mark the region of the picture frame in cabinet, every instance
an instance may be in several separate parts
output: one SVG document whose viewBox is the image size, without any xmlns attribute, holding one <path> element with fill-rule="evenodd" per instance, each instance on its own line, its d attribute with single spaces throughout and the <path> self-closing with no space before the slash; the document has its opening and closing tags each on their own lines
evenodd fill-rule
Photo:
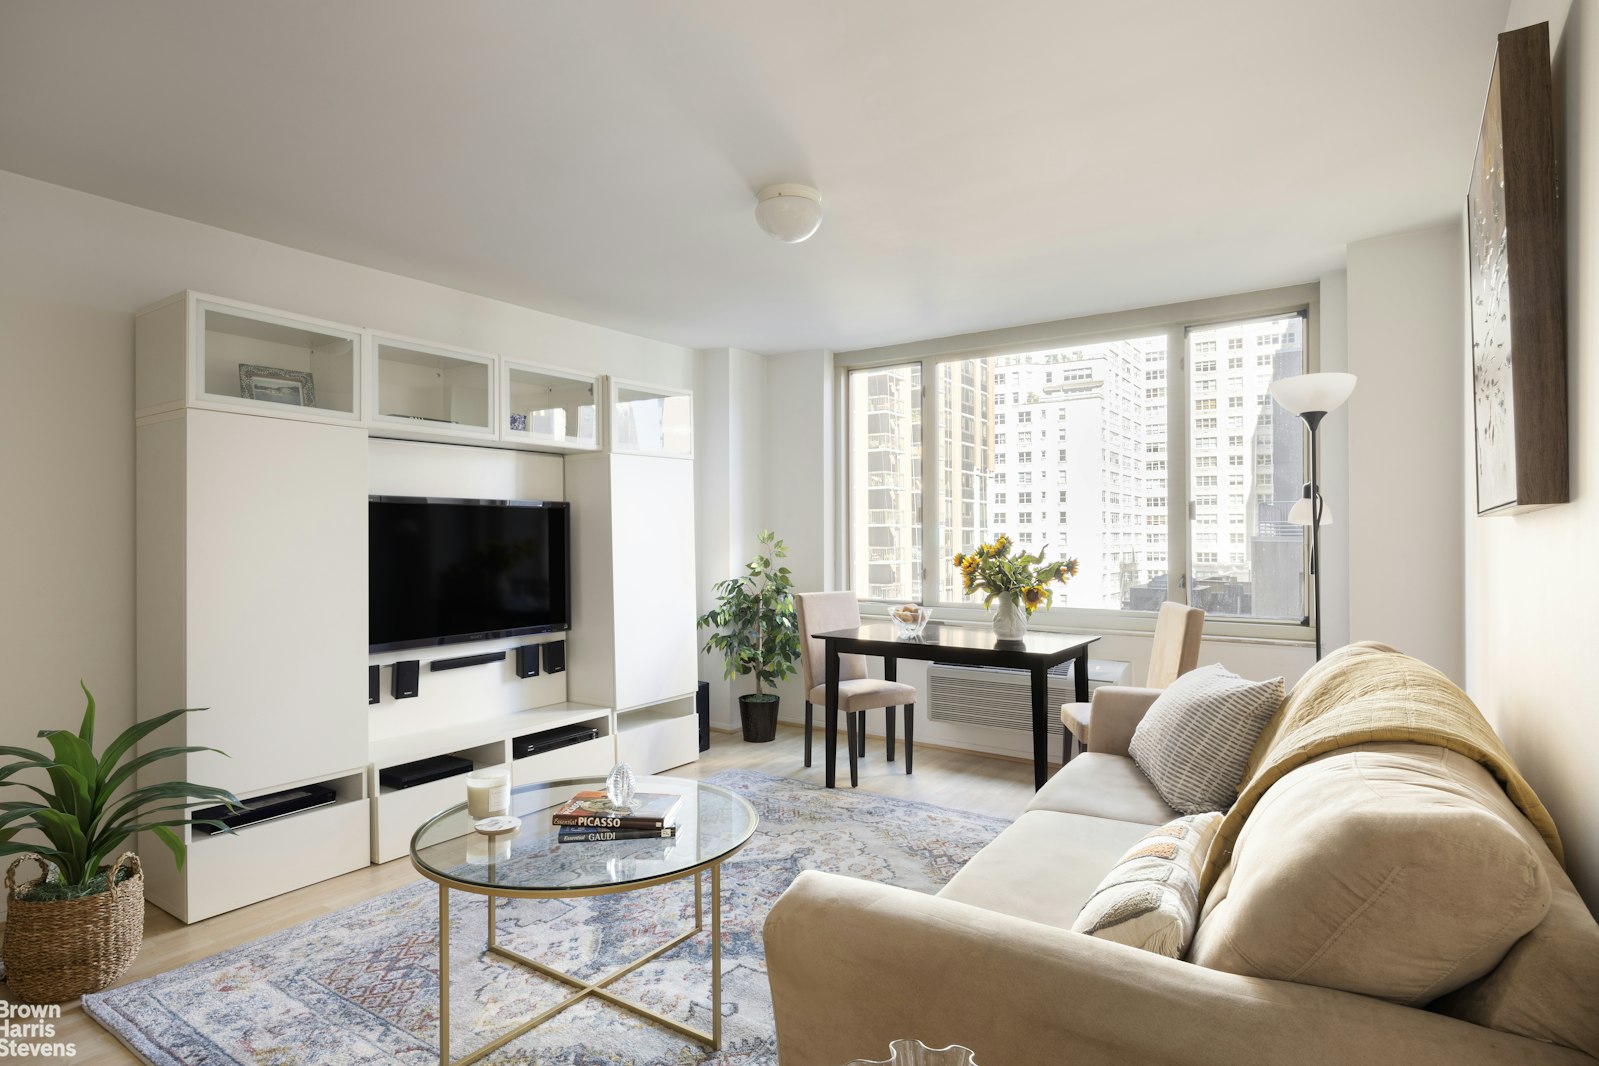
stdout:
<svg viewBox="0 0 1599 1066">
<path fill-rule="evenodd" d="M 313 374 L 309 371 L 297 371 L 256 364 L 239 364 L 240 396 L 245 399 L 306 407 L 315 407 L 315 390 Z"/>
</svg>

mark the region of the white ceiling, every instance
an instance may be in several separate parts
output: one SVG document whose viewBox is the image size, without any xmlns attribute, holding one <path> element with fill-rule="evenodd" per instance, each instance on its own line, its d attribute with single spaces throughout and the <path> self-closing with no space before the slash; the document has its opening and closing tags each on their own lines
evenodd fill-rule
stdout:
<svg viewBox="0 0 1599 1066">
<path fill-rule="evenodd" d="M 0 0 L 0 168 L 327 255 L 694 347 L 732 346 L 757 351 L 862 347 L 1305 281 L 1341 264 L 1346 242 L 1445 219 L 1461 205 L 1494 47 L 1508 0 L 986 0 L 812 0 L 610 0 L 594 3 L 487 0 L 139 0 Z M 801 246 L 774 243 L 753 222 L 754 189 L 780 179 L 817 184 L 828 214 L 818 235 Z"/>
</svg>

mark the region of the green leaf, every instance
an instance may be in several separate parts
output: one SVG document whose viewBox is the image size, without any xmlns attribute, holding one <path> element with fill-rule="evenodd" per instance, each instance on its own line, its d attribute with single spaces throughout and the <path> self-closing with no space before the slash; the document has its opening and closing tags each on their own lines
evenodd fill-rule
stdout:
<svg viewBox="0 0 1599 1066">
<path fill-rule="evenodd" d="M 80 678 L 80 686 L 86 697 L 87 705 L 78 736 L 91 750 L 93 745 L 96 711 L 96 706 L 94 698 L 84 682 Z"/>
<path fill-rule="evenodd" d="M 221 805 L 235 809 L 239 807 L 239 800 L 229 791 L 211 786 L 203 786 L 185 782 L 164 782 L 142 787 L 128 794 L 120 800 L 114 810 L 103 818 L 102 830 L 114 828 L 128 818 L 140 817 L 149 812 L 143 809 L 164 800 L 181 800 L 180 808 L 198 806 L 202 804 Z"/>
<path fill-rule="evenodd" d="M 146 721 L 131 726 L 115 739 L 100 757 L 98 775 L 100 781 L 104 782 L 125 754 L 141 740 L 174 719 L 207 708 L 182 708 L 160 714 Z"/>
<path fill-rule="evenodd" d="M 199 752 L 213 752 L 227 756 L 219 749 L 203 746 L 175 746 L 156 749 L 139 756 L 119 769 L 107 780 L 102 783 L 102 791 L 108 796 L 132 778 L 139 769 L 168 758 L 183 754 Z"/>
<path fill-rule="evenodd" d="M 163 825 L 155 825 L 151 827 L 151 831 L 173 854 L 177 869 L 181 871 L 184 865 L 186 857 L 186 845 L 171 828 Z"/>
<path fill-rule="evenodd" d="M 84 869 L 87 859 L 87 840 L 82 829 L 76 819 L 60 811 L 47 808 L 42 808 L 34 814 L 36 823 L 52 844 L 62 855 L 61 867 L 63 879 L 70 885 L 81 885 L 93 871 L 85 874 Z"/>
</svg>

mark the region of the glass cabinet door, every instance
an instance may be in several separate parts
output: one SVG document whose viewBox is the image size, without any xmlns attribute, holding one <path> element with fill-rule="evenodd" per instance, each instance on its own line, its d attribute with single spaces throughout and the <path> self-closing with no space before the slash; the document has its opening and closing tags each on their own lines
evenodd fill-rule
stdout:
<svg viewBox="0 0 1599 1066">
<path fill-rule="evenodd" d="M 403 427 L 424 435 L 493 436 L 495 356 L 374 335 L 371 340 L 373 352 L 371 363 L 375 385 L 372 421 L 399 428 Z"/>
<path fill-rule="evenodd" d="M 359 333 L 329 324 L 245 307 L 196 299 L 193 389 L 193 401 L 251 408 L 283 417 L 360 420 Z"/>
<path fill-rule="evenodd" d="M 507 361 L 503 365 L 504 412 L 499 429 L 501 440 L 548 446 L 568 450 L 596 450 L 600 445 L 598 404 L 599 378 Z"/>
<path fill-rule="evenodd" d="M 613 451 L 638 454 L 651 454 L 687 458 L 692 457 L 692 394 L 685 390 L 672 389 L 613 379 L 611 385 L 611 446 Z"/>
</svg>

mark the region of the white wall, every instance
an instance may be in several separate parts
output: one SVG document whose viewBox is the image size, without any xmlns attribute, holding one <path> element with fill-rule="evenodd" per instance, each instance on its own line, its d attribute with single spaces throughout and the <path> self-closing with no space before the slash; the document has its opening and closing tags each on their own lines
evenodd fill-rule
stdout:
<svg viewBox="0 0 1599 1066">
<path fill-rule="evenodd" d="M 1568 868 L 1592 909 L 1599 901 L 1599 779 L 1593 768 L 1599 753 L 1599 715 L 1593 654 L 1599 642 L 1599 571 L 1594 564 L 1599 527 L 1599 338 L 1599 131 L 1599 5 L 1592 0 L 1519 0 L 1511 6 L 1507 29 L 1550 20 L 1557 113 L 1563 112 L 1562 183 L 1565 223 L 1568 372 L 1572 503 L 1521 515 L 1475 517 L 1473 497 L 1465 494 L 1462 519 L 1468 535 L 1466 617 L 1470 655 L 1467 668 L 1467 689 L 1495 726 L 1559 826 L 1565 846 Z M 1462 412 L 1467 411 L 1469 365 L 1464 347 L 1458 357 L 1455 396 Z M 1470 415 L 1462 414 L 1461 452 L 1470 455 Z"/>
<path fill-rule="evenodd" d="M 771 357 L 766 362 L 765 472 L 765 525 L 786 541 L 796 592 L 823 591 L 835 588 L 834 524 L 836 481 L 833 357 L 829 351 L 806 351 Z M 800 674 L 780 686 L 782 718 L 803 720 L 804 689 Z"/>
<path fill-rule="evenodd" d="M 332 320 L 567 367 L 604 372 L 674 387 L 693 386 L 694 351 L 294 250 L 0 171 L 0 468 L 0 495 L 7 507 L 0 528 L 0 666 L 9 684 L 0 743 L 28 741 L 39 728 L 75 725 L 82 708 L 76 682 L 83 677 L 99 698 L 102 737 L 133 722 L 133 540 L 132 311 L 187 287 Z"/>
<path fill-rule="evenodd" d="M 1450 224 L 1353 243 L 1347 249 L 1348 369 L 1360 379 L 1348 406 L 1334 417 L 1347 420 L 1349 507 L 1348 573 L 1350 634 L 1353 639 L 1380 639 L 1439 668 L 1458 683 L 1464 681 L 1461 506 L 1461 411 L 1459 385 L 1465 281 L 1459 221 Z"/>
<path fill-rule="evenodd" d="M 701 352 L 695 386 L 695 458 L 698 591 L 698 610 L 704 614 L 713 604 L 712 584 L 742 572 L 743 566 L 754 556 L 763 526 L 766 395 L 766 362 L 762 356 L 726 348 Z M 738 726 L 737 695 L 753 691 L 753 678 L 724 679 L 722 655 L 700 655 L 699 678 L 710 683 L 712 725 L 724 729 Z M 700 631 L 700 643 L 709 631 Z"/>
</svg>

